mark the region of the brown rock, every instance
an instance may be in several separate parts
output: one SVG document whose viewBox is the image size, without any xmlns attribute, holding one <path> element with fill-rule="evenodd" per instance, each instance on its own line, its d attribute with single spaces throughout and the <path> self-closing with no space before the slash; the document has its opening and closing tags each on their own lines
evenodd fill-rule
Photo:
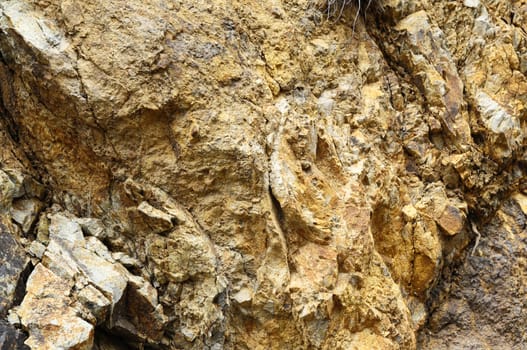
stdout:
<svg viewBox="0 0 527 350">
<path fill-rule="evenodd" d="M 158 297 L 156 289 L 141 278 L 134 276 L 129 276 L 128 286 L 126 293 L 126 301 L 119 312 L 121 313 L 116 321 L 116 327 L 122 332 L 125 330 L 120 328 L 125 327 L 127 332 L 135 337 L 137 337 L 143 341 L 147 341 L 154 344 L 160 341 L 164 333 L 164 327 L 168 320 L 164 315 L 162 305 L 158 304 Z"/>
<path fill-rule="evenodd" d="M 522 349 L 524 341 L 525 334 L 516 327 L 525 325 L 527 320 L 524 310 L 525 285 L 523 279 L 522 267 L 525 263 L 525 256 L 520 252 L 526 248 L 527 233 L 525 229 L 526 216 L 515 199 L 508 199 L 492 220 L 481 229 L 477 247 L 473 255 L 468 255 L 466 259 L 455 271 L 455 278 L 441 280 L 436 292 L 440 294 L 438 300 L 434 300 L 434 310 L 429 319 L 429 324 L 420 336 L 420 346 L 425 349 L 448 349 L 453 346 L 464 348 L 477 345 L 482 348 L 492 348 Z M 514 194 L 513 198 L 522 197 L 518 194 Z M 471 325 L 478 323 L 477 328 Z"/>
<path fill-rule="evenodd" d="M 447 205 L 442 214 L 437 220 L 437 222 L 442 229 L 450 236 L 460 233 L 464 226 L 464 214 L 457 208 L 451 205 Z"/>
<path fill-rule="evenodd" d="M 137 210 L 143 218 L 142 219 L 149 229 L 150 233 L 157 234 L 167 231 L 173 227 L 172 220 L 176 218 L 174 218 L 168 214 L 160 210 L 153 207 L 149 204 L 144 201 L 139 204 Z"/>
<path fill-rule="evenodd" d="M 522 348 L 525 324 L 521 306 L 526 294 L 523 287 L 523 199 L 516 193 L 525 192 L 527 59 L 524 0 L 464 1 L 398 0 L 378 1 L 309 1 L 239 0 L 233 1 L 7 0 L 0 3 L 0 215 L 11 236 L 10 245 L 27 249 L 37 267 L 21 309 L 31 343 L 53 341 L 68 324 L 80 326 L 72 339 L 84 345 L 84 321 L 95 330 L 94 347 L 113 349 L 120 336 L 127 347 L 171 349 L 344 349 L 353 348 L 414 349 L 419 328 L 422 349 L 465 347 Z M 48 327 L 49 315 L 36 310 L 45 303 L 63 311 L 59 328 Z M 20 257 L 19 248 L 5 257 L 7 269 Z M 36 285 L 59 280 L 70 294 L 60 295 L 57 284 Z M 51 206 L 38 218 L 37 200 Z M 20 279 L 16 268 L 7 285 Z M 47 197 L 37 178 L 50 190 Z"/>
</svg>

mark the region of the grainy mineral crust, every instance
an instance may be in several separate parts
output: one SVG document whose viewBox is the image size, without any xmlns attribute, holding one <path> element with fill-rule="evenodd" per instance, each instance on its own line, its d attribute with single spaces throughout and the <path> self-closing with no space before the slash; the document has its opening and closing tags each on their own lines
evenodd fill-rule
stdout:
<svg viewBox="0 0 527 350">
<path fill-rule="evenodd" d="M 0 9 L 0 349 L 24 342 L 34 349 L 392 349 L 523 349 L 527 324 L 526 264 L 527 6 L 524 0 L 466 1 L 414 0 L 352 1 L 203 0 L 3 0 Z"/>
</svg>

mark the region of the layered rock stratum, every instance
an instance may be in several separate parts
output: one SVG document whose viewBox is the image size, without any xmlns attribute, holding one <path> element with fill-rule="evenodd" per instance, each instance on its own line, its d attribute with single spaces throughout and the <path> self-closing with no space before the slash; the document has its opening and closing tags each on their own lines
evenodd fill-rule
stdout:
<svg viewBox="0 0 527 350">
<path fill-rule="evenodd" d="M 527 2 L 523 0 L 426 0 L 322 1 L 302 0 L 168 0 L 1 0 L 0 15 L 0 349 L 16 349 L 527 349 L 527 334 Z"/>
</svg>

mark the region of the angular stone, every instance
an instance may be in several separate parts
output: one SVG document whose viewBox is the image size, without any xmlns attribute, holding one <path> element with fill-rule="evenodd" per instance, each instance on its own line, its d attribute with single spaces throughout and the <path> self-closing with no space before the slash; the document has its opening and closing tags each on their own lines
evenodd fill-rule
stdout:
<svg viewBox="0 0 527 350">
<path fill-rule="evenodd" d="M 73 279 L 80 274 L 79 268 L 70 253 L 61 246 L 56 240 L 52 240 L 48 245 L 46 250 L 42 258 L 42 263 L 56 274 L 66 279 Z"/>
<path fill-rule="evenodd" d="M 99 290 L 91 285 L 88 285 L 81 290 L 77 295 L 79 302 L 85 306 L 97 320 L 97 324 L 100 324 L 106 320 L 108 316 L 111 304 L 110 300 L 103 295 Z"/>
<path fill-rule="evenodd" d="M 15 299 L 24 291 L 20 288 L 22 284 L 21 278 L 29 263 L 29 259 L 11 234 L 6 226 L 0 223 L 0 317 L 5 316 Z"/>
<path fill-rule="evenodd" d="M 29 249 L 29 253 L 33 256 L 41 260 L 46 250 L 46 246 L 45 246 L 41 243 L 38 241 L 33 241 L 30 246 Z"/>
<path fill-rule="evenodd" d="M 75 220 L 81 227 L 84 234 L 88 236 L 92 236 L 96 237 L 100 239 L 104 239 L 108 237 L 108 233 L 102 221 L 98 219 L 92 218 L 76 218 Z"/>
<path fill-rule="evenodd" d="M 465 218 L 463 213 L 457 208 L 451 205 L 447 205 L 441 215 L 436 221 L 439 225 L 448 235 L 452 236 L 458 234 L 462 230 L 464 226 L 464 222 Z"/>
<path fill-rule="evenodd" d="M 43 244 L 47 245 L 49 242 L 49 220 L 46 214 L 42 213 L 44 214 L 41 214 L 37 224 L 36 231 L 36 236 L 37 240 Z"/>
<path fill-rule="evenodd" d="M 121 328 L 126 328 L 127 332 L 134 334 L 143 340 L 156 343 L 161 340 L 164 332 L 164 327 L 167 322 L 167 318 L 163 315 L 163 307 L 157 301 L 158 297 L 157 290 L 154 288 L 141 277 L 130 275 L 126 295 L 126 307 L 119 310 L 121 320 L 117 320 L 116 325 Z"/>
<path fill-rule="evenodd" d="M 172 219 L 174 218 L 172 216 L 160 210 L 155 208 L 148 203 L 143 200 L 137 208 L 138 212 L 141 214 L 144 221 L 152 233 L 158 234 L 167 231 L 173 227 Z"/>
<path fill-rule="evenodd" d="M 119 302 L 124 293 L 127 283 L 127 276 L 128 272 L 121 264 L 114 264 L 95 254 L 88 249 L 79 247 L 74 249 L 71 253 L 72 258 L 77 262 L 79 270 L 88 278 L 89 282 L 101 290 L 111 301 L 113 306 L 114 305 Z"/>
<path fill-rule="evenodd" d="M 94 326 L 77 316 L 78 311 L 70 306 L 72 302 L 71 296 L 72 281 L 63 279 L 39 263 L 31 274 L 27 282 L 26 295 L 17 312 L 23 325 L 29 331 L 29 337 L 25 343 L 34 349 L 54 349 L 91 350 L 93 345 Z"/>
<path fill-rule="evenodd" d="M 58 213 L 50 216 L 49 219 L 50 219 L 49 230 L 50 239 L 60 241 L 65 243 L 69 246 L 84 246 L 84 239 L 82 231 L 81 226 L 70 218 L 66 217 L 64 214 Z"/>
<path fill-rule="evenodd" d="M 5 172 L 14 186 L 13 198 L 19 198 L 25 195 L 24 180 L 25 176 L 19 170 L 13 169 L 6 169 Z"/>
<path fill-rule="evenodd" d="M 463 3 L 464 6 L 472 8 L 476 8 L 480 5 L 480 1 L 478 0 L 464 0 Z"/>
<path fill-rule="evenodd" d="M 103 258 L 109 262 L 114 263 L 114 258 L 113 260 L 112 254 L 104 244 L 97 238 L 93 236 L 89 237 L 85 237 L 85 247 L 92 252 L 98 256 Z"/>
<path fill-rule="evenodd" d="M 18 224 L 19 224 L 22 230 L 26 235 L 29 231 L 43 207 L 43 203 L 36 199 L 21 199 L 13 202 L 12 207 L 10 212 L 13 220 Z"/>
<path fill-rule="evenodd" d="M 253 291 L 252 291 L 248 288 L 243 288 L 240 290 L 232 296 L 232 299 L 238 304 L 242 306 L 247 305 L 249 304 L 253 297 Z"/>
</svg>

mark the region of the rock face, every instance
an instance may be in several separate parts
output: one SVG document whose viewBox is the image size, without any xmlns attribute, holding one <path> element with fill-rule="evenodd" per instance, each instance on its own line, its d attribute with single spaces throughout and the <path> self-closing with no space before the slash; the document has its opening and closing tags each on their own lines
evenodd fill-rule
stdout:
<svg viewBox="0 0 527 350">
<path fill-rule="evenodd" d="M 527 288 L 523 279 L 527 261 L 524 253 L 527 247 L 527 232 L 525 228 L 527 220 L 527 195 L 516 194 L 506 201 L 496 215 L 481 231 L 481 238 L 468 257 L 456 270 L 456 274 L 452 274 L 445 270 L 444 277 L 438 288 L 439 297 L 446 301 L 434 307 L 429 320 L 428 330 L 421 335 L 422 347 L 431 349 L 468 348 L 495 349 L 499 348 L 516 349 L 524 349 L 527 339 L 524 331 L 526 324 L 525 312 L 527 305 L 525 298 Z"/>
<path fill-rule="evenodd" d="M 2 349 L 23 342 L 33 349 L 360 349 L 523 348 L 527 321 L 525 267 L 527 140 L 527 5 L 524 0 L 468 1 L 402 0 L 356 1 L 267 0 L 201 1 L 4 0 L 0 4 L 0 319 Z"/>
<path fill-rule="evenodd" d="M 24 343 L 25 338 L 23 334 L 8 323 L 4 321 L 0 321 L 0 349 L 5 350 L 23 350 L 30 349 Z"/>
<path fill-rule="evenodd" d="M 2 249 L 0 252 L 0 310 L 0 315 L 5 316 L 10 308 L 18 297 L 19 299 L 23 294 L 22 280 L 24 271 L 27 267 L 29 260 L 13 236 L 3 224 L 0 224 L 0 245 Z"/>
</svg>

